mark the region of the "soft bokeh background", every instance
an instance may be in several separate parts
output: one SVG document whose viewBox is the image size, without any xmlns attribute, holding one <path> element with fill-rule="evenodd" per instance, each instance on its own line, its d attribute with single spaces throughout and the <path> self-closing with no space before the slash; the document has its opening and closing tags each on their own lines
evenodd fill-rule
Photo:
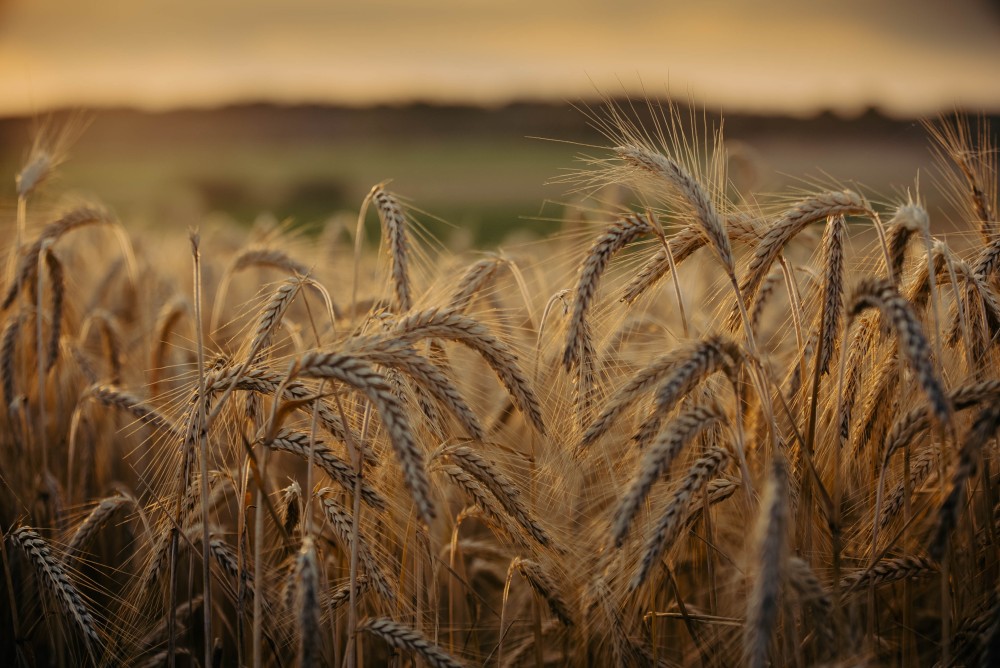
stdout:
<svg viewBox="0 0 1000 668">
<path fill-rule="evenodd" d="M 507 0 L 368 0 L 364 2 L 224 0 L 0 0 L 0 139 L 0 200 L 10 201 L 15 174 L 35 131 L 51 110 L 88 108 L 89 127 L 75 144 L 58 187 L 101 198 L 132 219 L 186 223 L 217 210 L 247 221 L 262 209 L 309 223 L 356 204 L 373 183 L 389 178 L 421 207 L 460 226 L 474 228 L 478 243 L 491 242 L 512 224 L 557 213 L 541 202 L 566 199 L 563 188 L 543 184 L 572 163 L 577 146 L 530 137 L 586 142 L 595 140 L 582 115 L 565 104 L 628 92 L 692 100 L 727 118 L 727 132 L 753 166 L 752 188 L 782 189 L 799 176 L 859 180 L 887 198 L 932 168 L 924 132 L 914 120 L 955 109 L 992 114 L 1000 109 L 1000 4 L 994 0 L 679 1 L 669 0 Z"/>
</svg>

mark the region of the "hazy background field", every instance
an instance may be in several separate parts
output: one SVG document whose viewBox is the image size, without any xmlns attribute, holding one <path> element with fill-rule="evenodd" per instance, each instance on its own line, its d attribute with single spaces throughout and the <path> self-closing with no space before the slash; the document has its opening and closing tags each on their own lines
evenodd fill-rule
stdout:
<svg viewBox="0 0 1000 668">
<path fill-rule="evenodd" d="M 929 143 L 917 120 L 956 109 L 996 114 L 1000 106 L 1000 10 L 995 0 L 825 1 L 701 2 L 631 0 L 613 5 L 594 0 L 490 3 L 464 0 L 376 0 L 360 3 L 290 0 L 279 5 L 231 0 L 124 3 L 117 0 L 0 0 L 0 168 L 0 207 L 12 207 L 14 180 L 37 129 L 53 110 L 86 110 L 87 129 L 72 147 L 54 190 L 103 201 L 132 224 L 153 223 L 185 227 L 218 212 L 248 223 L 262 212 L 312 227 L 340 211 L 355 209 L 371 185 L 386 179 L 415 205 L 466 231 L 455 243 L 493 244 L 515 226 L 548 231 L 570 197 L 562 186 L 544 185 L 573 165 L 581 143 L 603 143 L 573 104 L 586 104 L 602 95 L 671 96 L 703 105 L 714 120 L 723 116 L 736 160 L 732 174 L 743 191 L 784 191 L 788 186 L 857 181 L 876 199 L 892 200 L 919 175 L 926 186 L 933 180 Z M 436 233 L 450 236 L 447 225 L 426 219 Z M 924 187 L 932 213 L 942 204 Z M 946 215 L 934 215 L 936 226 L 946 225 Z"/>
<path fill-rule="evenodd" d="M 261 214 L 313 228 L 341 212 L 355 211 L 370 186 L 387 179 L 418 208 L 429 213 L 422 220 L 437 235 L 458 244 L 493 245 L 515 228 L 544 233 L 555 229 L 564 205 L 579 200 L 564 185 L 550 182 L 579 164 L 579 155 L 600 153 L 584 145 L 605 142 L 580 110 L 565 104 L 521 104 L 489 109 L 465 106 L 407 106 L 364 108 L 255 106 L 155 113 L 121 110 L 86 113 L 89 124 L 57 175 L 57 190 L 72 197 L 104 202 L 133 224 L 162 224 L 184 229 L 212 215 L 223 215 L 250 224 Z M 848 120 L 826 114 L 812 119 L 727 115 L 724 127 L 732 149 L 732 176 L 742 192 L 775 192 L 816 183 L 859 183 L 875 200 L 897 200 L 921 173 L 922 188 L 939 226 L 947 224 L 947 205 L 930 185 L 938 175 L 925 129 L 916 121 L 891 120 L 873 112 Z M 38 120 L 0 120 L 0 172 L 11 175 L 18 171 Z M 14 179 L 0 183 L 0 200 L 13 202 Z"/>
</svg>

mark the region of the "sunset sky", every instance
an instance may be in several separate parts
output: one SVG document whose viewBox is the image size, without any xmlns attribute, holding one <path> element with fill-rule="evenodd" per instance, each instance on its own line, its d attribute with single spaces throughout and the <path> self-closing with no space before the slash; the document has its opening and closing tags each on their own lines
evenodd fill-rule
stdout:
<svg viewBox="0 0 1000 668">
<path fill-rule="evenodd" d="M 812 2 L 801 0 L 726 1 L 622 0 L 612 3 L 593 0 L 325 0 L 0 0 L 0 114 L 35 114 L 56 106 L 124 105 L 158 109 L 252 101 L 345 103 L 398 102 L 412 100 L 499 103 L 517 98 L 571 100 L 645 86 L 652 95 L 666 91 L 729 110 L 806 114 L 823 108 L 849 114 L 873 105 L 895 115 L 921 115 L 959 106 L 1000 112 L 1000 4 L 993 0 L 839 0 Z"/>
</svg>

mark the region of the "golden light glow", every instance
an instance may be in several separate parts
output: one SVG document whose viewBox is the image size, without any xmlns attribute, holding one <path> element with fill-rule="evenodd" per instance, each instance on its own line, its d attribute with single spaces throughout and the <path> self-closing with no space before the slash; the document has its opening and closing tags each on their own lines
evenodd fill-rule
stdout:
<svg viewBox="0 0 1000 668">
<path fill-rule="evenodd" d="M 958 106 L 993 111 L 1000 105 L 1000 14 L 985 0 L 872 2 L 845 0 L 806 3 L 783 0 L 752 2 L 627 0 L 623 2 L 508 0 L 502 3 L 467 0 L 284 1 L 188 0 L 131 2 L 120 0 L 15 0 L 0 7 L 0 114 L 31 113 L 66 105 L 127 105 L 153 109 L 250 101 L 359 103 L 421 100 L 496 103 L 518 98 L 572 99 L 645 86 L 656 95 L 669 83 L 670 92 L 731 110 L 805 114 L 824 108 L 850 113 L 873 105 L 893 114 L 923 114 Z"/>
</svg>

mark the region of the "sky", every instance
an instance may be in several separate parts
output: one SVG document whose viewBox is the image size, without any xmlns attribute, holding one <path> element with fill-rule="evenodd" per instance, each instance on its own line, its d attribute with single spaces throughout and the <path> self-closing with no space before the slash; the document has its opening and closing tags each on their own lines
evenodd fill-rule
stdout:
<svg viewBox="0 0 1000 668">
<path fill-rule="evenodd" d="M 501 104 L 515 99 L 574 100 L 643 89 L 650 95 L 669 94 L 731 111 L 807 115 L 823 109 L 850 116 L 872 106 L 892 115 L 912 117 L 958 108 L 1000 112 L 1000 2 L 993 0 L 649 0 L 399 0 L 280 0 L 0 0 L 0 115 L 29 115 L 64 106 L 131 106 L 152 110 L 252 102 L 369 104 L 413 101 Z"/>
</svg>

